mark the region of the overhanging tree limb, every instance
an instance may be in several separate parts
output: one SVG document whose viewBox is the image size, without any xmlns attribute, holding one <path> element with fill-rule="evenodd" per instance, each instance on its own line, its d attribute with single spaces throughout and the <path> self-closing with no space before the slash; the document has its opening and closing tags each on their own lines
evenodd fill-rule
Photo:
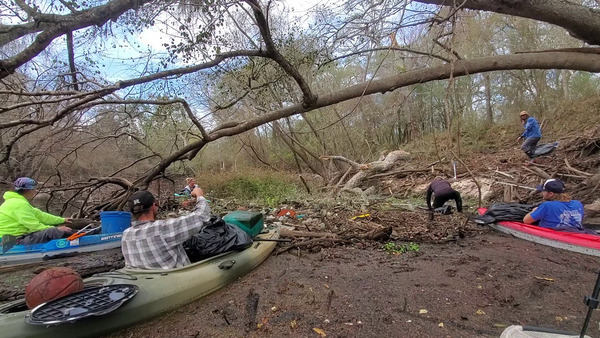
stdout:
<svg viewBox="0 0 600 338">
<path fill-rule="evenodd" d="M 258 0 L 245 0 L 252 7 L 256 22 L 263 38 L 267 51 L 269 57 L 279 64 L 280 67 L 295 80 L 303 93 L 303 105 L 307 107 L 311 106 L 316 102 L 317 98 L 306 81 L 295 67 L 291 65 L 287 59 L 278 51 L 272 39 L 268 22 L 259 4 Z"/>
<path fill-rule="evenodd" d="M 255 118 L 241 122 L 234 127 L 222 129 L 208 135 L 208 140 L 211 141 L 222 137 L 235 135 L 272 121 L 282 118 L 328 106 L 352 99 L 364 95 L 389 92 L 406 86 L 438 80 L 448 79 L 451 75 L 456 77 L 492 71 L 516 69 L 569 69 L 593 72 L 600 72 L 600 55 L 596 54 L 567 52 L 544 52 L 488 57 L 469 60 L 458 60 L 452 63 L 433 67 L 419 69 L 402 73 L 397 75 L 374 80 L 370 82 L 354 85 L 333 93 L 321 95 L 313 107 L 306 108 L 299 104 L 294 105 L 278 110 L 267 113 Z"/>
<path fill-rule="evenodd" d="M 6 43 L 17 39 L 28 34 L 40 32 L 29 46 L 12 57 L 0 60 L 0 79 L 4 78 L 15 71 L 19 67 L 32 59 L 45 49 L 57 38 L 69 32 L 92 26 L 101 26 L 110 20 L 115 20 L 125 12 L 132 9 L 136 9 L 154 0 L 113 0 L 103 5 L 79 12 L 66 15 L 45 15 L 40 17 L 37 22 L 29 23 L 25 25 L 13 27 L 0 26 L 0 46 Z"/>
<path fill-rule="evenodd" d="M 572 36 L 590 44 L 600 45 L 600 10 L 592 8 L 574 2 L 563 0 L 529 0 L 523 1 L 501 0 L 465 0 L 461 7 L 470 9 L 488 11 L 531 19 L 550 23 L 565 28 Z M 417 2 L 441 5 L 444 6 L 453 6 L 457 2 L 453 0 L 416 0 Z"/>
<path fill-rule="evenodd" d="M 197 152 L 209 143 L 223 137 L 236 135 L 273 121 L 294 115 L 311 111 L 366 95 L 389 92 L 406 86 L 438 80 L 498 70 L 523 69 L 570 69 L 594 72 L 600 72 L 600 55 L 587 53 L 565 52 L 545 52 L 541 53 L 530 53 L 489 57 L 467 60 L 458 60 L 450 64 L 446 64 L 434 67 L 419 69 L 355 85 L 336 92 L 319 96 L 317 101 L 311 108 L 306 108 L 302 104 L 298 104 L 264 114 L 254 118 L 236 123 L 231 127 L 219 129 L 209 133 L 205 139 L 191 143 L 172 154 L 159 163 L 143 180 L 145 187 L 156 176 L 165 170 L 169 165 L 189 152 Z"/>
</svg>

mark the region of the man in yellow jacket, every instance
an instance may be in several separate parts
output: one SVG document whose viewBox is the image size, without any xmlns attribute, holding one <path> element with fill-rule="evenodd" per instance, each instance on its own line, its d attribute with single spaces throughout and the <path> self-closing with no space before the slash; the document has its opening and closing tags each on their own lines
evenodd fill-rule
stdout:
<svg viewBox="0 0 600 338">
<path fill-rule="evenodd" d="M 73 233 L 72 228 L 65 226 L 53 226 L 66 223 L 71 223 L 71 219 L 52 215 L 32 206 L 29 201 L 35 196 L 36 181 L 27 177 L 20 177 L 14 183 L 14 191 L 8 191 L 3 195 L 4 201 L 0 207 L 0 238 L 5 235 L 10 235 L 18 237 L 17 243 L 26 245 L 33 244 L 44 243 L 54 239 L 65 238 Z"/>
</svg>

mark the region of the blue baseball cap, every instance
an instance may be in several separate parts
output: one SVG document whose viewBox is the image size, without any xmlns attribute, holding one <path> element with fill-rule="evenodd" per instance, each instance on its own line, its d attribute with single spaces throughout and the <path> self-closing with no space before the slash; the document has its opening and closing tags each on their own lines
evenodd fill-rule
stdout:
<svg viewBox="0 0 600 338">
<path fill-rule="evenodd" d="M 546 191 L 556 193 L 563 193 L 565 188 L 565 186 L 563 182 L 559 180 L 555 179 L 549 179 L 545 181 L 543 185 L 539 185 L 535 188 L 539 191 Z"/>
<path fill-rule="evenodd" d="M 28 190 L 32 190 L 36 188 L 37 184 L 37 183 L 34 179 L 27 177 L 21 177 L 14 181 L 14 187 L 16 191 Z"/>
</svg>

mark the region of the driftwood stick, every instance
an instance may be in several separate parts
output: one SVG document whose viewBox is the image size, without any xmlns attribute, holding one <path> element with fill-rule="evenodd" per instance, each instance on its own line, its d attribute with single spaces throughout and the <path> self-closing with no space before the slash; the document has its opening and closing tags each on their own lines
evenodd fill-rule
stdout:
<svg viewBox="0 0 600 338">
<path fill-rule="evenodd" d="M 423 169 L 407 169 L 392 171 L 378 174 L 370 175 L 369 178 L 373 178 L 382 177 L 399 174 L 408 173 L 427 172 L 430 170 L 428 166 L 427 168 Z"/>
<path fill-rule="evenodd" d="M 371 229 L 370 230 L 377 229 L 379 230 L 384 228 L 382 225 L 375 222 L 370 221 L 366 220 L 361 220 L 355 223 L 358 223 L 355 225 L 360 225 L 357 228 L 365 230 Z"/>
<path fill-rule="evenodd" d="M 461 158 L 459 158 L 451 149 L 450 151 L 455 158 L 465 167 L 472 179 L 476 185 L 478 190 L 478 207 L 481 207 L 482 203 L 482 199 L 481 186 L 477 179 L 476 180 L 475 176 L 468 166 L 464 163 Z"/>
<path fill-rule="evenodd" d="M 352 170 L 354 168 L 351 166 L 349 166 L 345 173 L 342 176 L 337 183 L 336 186 L 337 187 L 342 185 L 344 181 Z"/>
<path fill-rule="evenodd" d="M 566 166 L 568 170 L 586 177 L 590 177 L 594 175 L 577 169 L 573 168 L 568 161 L 567 158 L 564 158 L 564 161 Z"/>
<path fill-rule="evenodd" d="M 556 173 L 557 176 L 568 177 L 582 179 L 586 179 L 590 177 L 579 175 L 568 174 L 562 173 Z"/>
<path fill-rule="evenodd" d="M 506 177 L 511 179 L 515 179 L 514 176 L 504 172 L 497 170 L 494 171 L 494 172 L 502 175 Z"/>
<path fill-rule="evenodd" d="M 345 157 L 341 156 L 320 156 L 320 159 L 325 160 L 335 160 L 345 162 L 356 169 L 358 169 L 360 168 L 360 164 Z"/>
<path fill-rule="evenodd" d="M 504 182 L 496 181 L 495 183 L 501 184 L 504 185 L 511 186 L 515 187 L 522 188 L 530 190 L 537 190 L 534 188 L 532 188 L 528 186 L 525 186 L 513 183 Z"/>
<path fill-rule="evenodd" d="M 431 163 L 426 166 L 426 168 L 429 168 L 441 162 L 446 160 L 446 159 L 444 156 L 443 158 Z"/>
<path fill-rule="evenodd" d="M 337 235 L 333 233 L 315 232 L 296 231 L 296 230 L 281 229 L 280 232 L 280 236 L 283 237 L 290 237 L 294 238 L 299 237 L 314 237 L 318 238 L 331 237 L 336 237 Z"/>
<path fill-rule="evenodd" d="M 525 169 L 525 170 L 530 172 L 545 179 L 550 179 L 551 177 L 548 173 L 541 169 L 536 167 L 531 167 L 521 166 L 521 168 Z"/>
<path fill-rule="evenodd" d="M 302 175 L 299 175 L 299 177 L 308 194 L 310 195 L 311 193 L 311 191 L 307 183 Z"/>
</svg>

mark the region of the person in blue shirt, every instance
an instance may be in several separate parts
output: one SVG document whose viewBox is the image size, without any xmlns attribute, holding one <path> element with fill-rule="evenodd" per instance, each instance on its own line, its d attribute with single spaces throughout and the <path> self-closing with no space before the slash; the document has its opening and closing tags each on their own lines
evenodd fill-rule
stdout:
<svg viewBox="0 0 600 338">
<path fill-rule="evenodd" d="M 530 159 L 531 162 L 533 162 L 536 146 L 542 136 L 541 129 L 539 124 L 537 120 L 533 117 L 529 116 L 526 111 L 521 111 L 520 114 L 521 122 L 524 127 L 524 131 L 517 140 L 525 139 L 521 147 L 521 148 Z"/>
<path fill-rule="evenodd" d="M 555 179 L 547 179 L 544 184 L 535 188 L 542 193 L 543 203 L 525 216 L 523 222 L 527 224 L 532 224 L 539 220 L 538 226 L 546 228 L 551 228 L 555 230 L 559 230 L 575 232 L 580 232 L 584 231 L 582 224 L 584 213 L 583 204 L 576 200 L 572 200 L 568 193 L 564 192 L 565 187 L 562 181 Z"/>
</svg>

